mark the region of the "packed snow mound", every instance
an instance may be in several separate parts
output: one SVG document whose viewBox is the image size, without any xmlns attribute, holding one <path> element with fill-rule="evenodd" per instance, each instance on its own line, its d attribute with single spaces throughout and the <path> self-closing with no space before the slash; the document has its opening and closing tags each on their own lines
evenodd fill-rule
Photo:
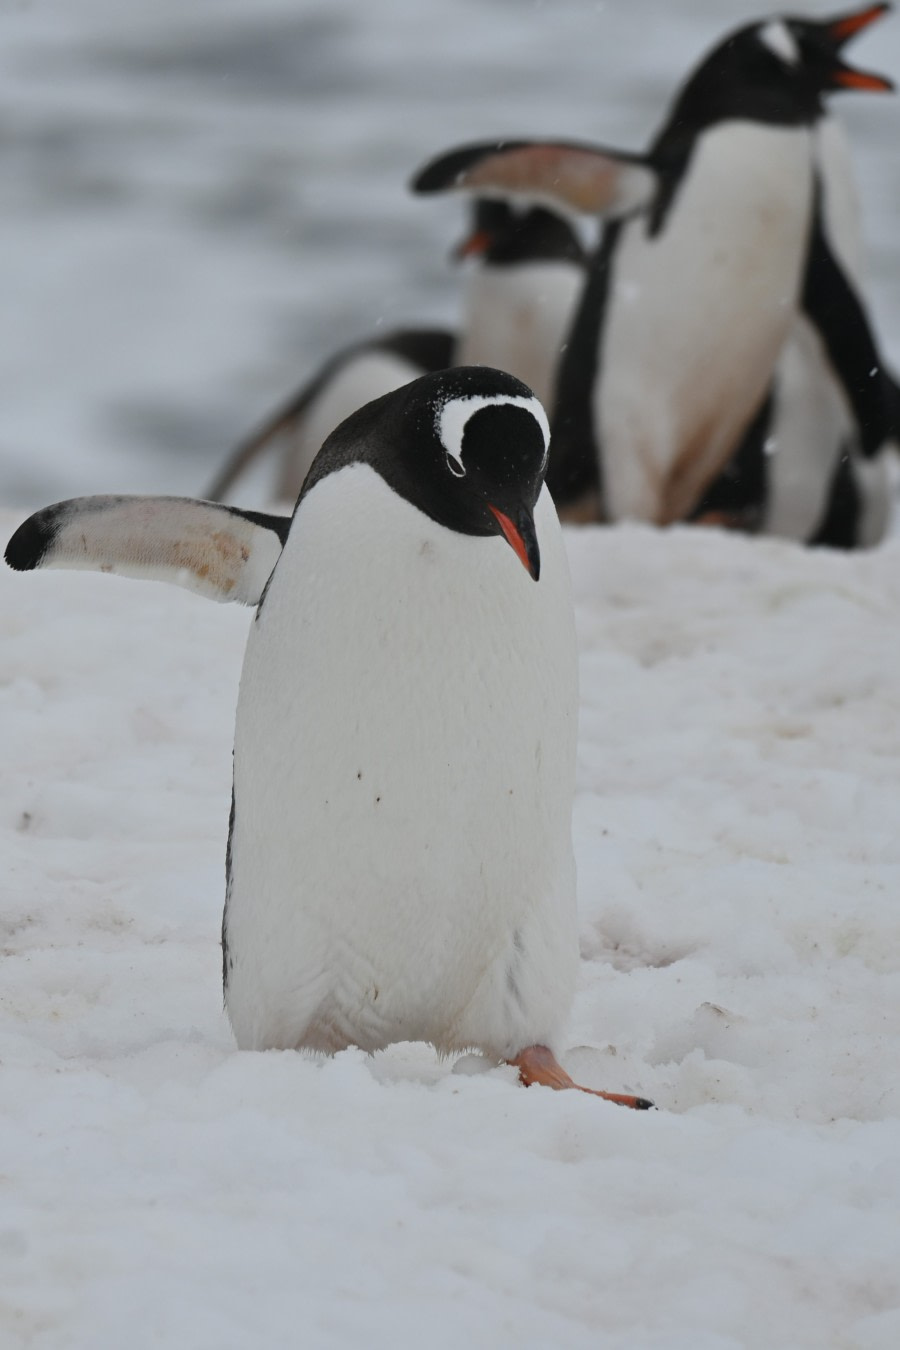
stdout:
<svg viewBox="0 0 900 1350">
<path fill-rule="evenodd" d="M 0 804 L 6 883 L 0 918 L 4 956 L 0 1016 L 2 1171 L 0 1342 L 5 1346 L 243 1350 L 249 1346 L 619 1347 L 676 1350 L 841 1346 L 893 1350 L 900 1341 L 900 905 L 900 544 L 850 557 L 704 531 L 622 528 L 568 532 L 582 653 L 582 709 L 575 827 L 583 963 L 565 1063 L 585 1083 L 652 1096 L 660 1110 L 639 1116 L 586 1096 L 519 1088 L 511 1068 L 440 1062 L 427 1046 L 400 1045 L 371 1059 L 353 1050 L 329 1061 L 290 1053 L 238 1054 L 222 1011 L 219 940 L 234 703 L 249 615 L 164 587 L 84 574 L 0 575 L 0 714 L 6 737 Z M 19 517 L 0 515 L 5 538 Z"/>
</svg>

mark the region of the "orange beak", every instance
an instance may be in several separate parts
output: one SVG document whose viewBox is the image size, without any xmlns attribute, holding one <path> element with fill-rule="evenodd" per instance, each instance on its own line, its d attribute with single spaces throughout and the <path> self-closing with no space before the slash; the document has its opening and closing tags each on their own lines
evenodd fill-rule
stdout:
<svg viewBox="0 0 900 1350">
<path fill-rule="evenodd" d="M 476 230 L 466 239 L 454 248 L 452 255 L 454 260 L 461 261 L 469 257 L 478 256 L 486 252 L 490 245 L 492 235 L 486 230 Z"/>
<path fill-rule="evenodd" d="M 895 87 L 893 82 L 889 79 L 873 73 L 861 71 L 839 63 L 832 74 L 832 83 L 834 87 L 873 92 L 892 92 Z"/>
<path fill-rule="evenodd" d="M 835 52 L 834 65 L 830 72 L 829 87 L 835 89 L 846 89 L 873 92 L 891 92 L 894 88 L 893 82 L 887 78 L 870 72 L 858 70 L 837 58 L 837 50 L 891 10 L 890 3 L 877 3 L 855 11 L 826 20 L 815 26 Z"/>
<path fill-rule="evenodd" d="M 871 24 L 886 15 L 891 9 L 890 3 L 879 3 L 825 22 L 824 27 L 829 37 L 838 45 L 842 45 Z"/>
<path fill-rule="evenodd" d="M 489 509 L 497 521 L 504 536 L 523 565 L 535 581 L 539 580 L 540 570 L 540 554 L 533 520 L 530 512 L 522 508 L 517 523 L 489 502 Z"/>
</svg>

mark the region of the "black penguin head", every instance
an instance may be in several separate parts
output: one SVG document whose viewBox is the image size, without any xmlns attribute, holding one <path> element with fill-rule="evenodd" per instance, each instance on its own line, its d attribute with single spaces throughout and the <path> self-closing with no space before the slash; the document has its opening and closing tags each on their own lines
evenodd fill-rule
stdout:
<svg viewBox="0 0 900 1350">
<path fill-rule="evenodd" d="M 325 476 L 354 463 L 367 463 L 400 495 L 443 527 L 474 536 L 503 535 L 535 581 L 539 576 L 541 562 L 532 514 L 543 484 L 549 448 L 549 428 L 545 411 L 528 386 L 504 372 L 485 367 L 456 367 L 424 376 L 362 407 L 326 439 L 310 470 L 299 501 Z"/>
<path fill-rule="evenodd" d="M 473 203 L 470 233 L 452 252 L 456 261 L 475 256 L 489 264 L 499 266 L 541 261 L 569 261 L 585 263 L 585 251 L 572 225 L 558 213 L 542 207 L 519 207 L 505 201 L 481 198 Z"/>
<path fill-rule="evenodd" d="M 823 95 L 839 89 L 889 91 L 894 85 L 884 77 L 855 69 L 844 62 L 840 53 L 845 43 L 888 10 L 888 4 L 878 4 L 818 22 L 777 14 L 738 29 L 719 42 L 686 81 L 657 140 L 656 151 L 664 151 L 667 139 L 687 130 L 695 132 L 722 120 L 743 119 L 781 125 L 800 125 L 813 122 L 821 115 Z"/>
</svg>

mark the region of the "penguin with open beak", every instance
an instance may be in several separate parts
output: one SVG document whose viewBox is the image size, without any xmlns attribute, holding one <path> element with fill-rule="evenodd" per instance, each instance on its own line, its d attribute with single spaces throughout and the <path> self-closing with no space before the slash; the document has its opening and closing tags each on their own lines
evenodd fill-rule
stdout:
<svg viewBox="0 0 900 1350">
<path fill-rule="evenodd" d="M 561 363 L 552 416 L 554 436 L 548 483 L 561 509 L 574 510 L 599 495 L 607 518 L 632 517 L 663 524 L 688 516 L 731 456 L 764 401 L 778 357 L 801 303 L 808 246 L 816 215 L 815 129 L 825 95 L 834 89 L 888 90 L 891 81 L 847 65 L 840 46 L 881 12 L 881 5 L 829 19 L 830 42 L 794 18 L 769 18 L 743 27 L 721 41 L 686 80 L 648 151 L 634 155 L 577 142 L 491 141 L 451 151 L 426 165 L 412 182 L 419 193 L 454 190 L 560 204 L 606 221 Z"/>
<path fill-rule="evenodd" d="M 849 145 L 842 124 L 825 105 L 814 126 L 817 185 L 817 207 L 807 255 L 801 299 L 796 321 L 783 348 L 768 395 L 732 459 L 697 508 L 698 517 L 809 543 L 849 548 L 875 545 L 885 535 L 890 519 L 891 489 L 888 459 L 897 450 L 897 388 L 880 352 L 863 296 L 863 264 L 858 201 Z M 834 57 L 849 40 L 891 9 L 882 3 L 836 20 L 794 21 L 798 37 L 807 45 Z"/>
</svg>

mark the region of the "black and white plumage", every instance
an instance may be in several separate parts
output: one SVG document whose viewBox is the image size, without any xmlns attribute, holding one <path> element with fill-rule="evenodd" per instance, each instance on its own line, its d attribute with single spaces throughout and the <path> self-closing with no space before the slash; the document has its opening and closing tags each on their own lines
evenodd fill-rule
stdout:
<svg viewBox="0 0 900 1350">
<path fill-rule="evenodd" d="M 295 502 L 315 454 L 329 433 L 358 407 L 426 373 L 453 366 L 482 364 L 508 371 L 530 386 L 543 403 L 551 396 L 560 353 L 584 281 L 584 252 L 573 227 L 558 215 L 542 209 L 520 210 L 501 202 L 477 202 L 473 208 L 470 232 L 454 256 L 470 260 L 463 283 L 462 313 L 459 331 L 411 328 L 373 336 L 342 349 L 281 407 L 237 446 L 210 484 L 206 496 L 215 501 L 223 499 L 253 462 L 277 442 L 281 450 L 274 500 Z"/>
<path fill-rule="evenodd" d="M 464 279 L 463 316 L 454 351 L 454 365 L 482 364 L 506 370 L 527 384 L 546 407 L 551 407 L 560 359 L 586 278 L 586 252 L 572 224 L 558 213 L 541 207 L 523 208 L 491 199 L 476 203 L 472 233 L 456 254 L 479 259 Z"/>
<path fill-rule="evenodd" d="M 553 200 L 608 220 L 569 339 L 553 412 L 554 449 L 547 481 L 563 508 L 601 493 L 607 517 L 632 516 L 664 524 L 688 515 L 735 448 L 763 402 L 780 349 L 791 328 L 801 294 L 806 248 L 814 216 L 815 172 L 813 130 L 825 91 L 836 87 L 889 88 L 887 81 L 852 70 L 827 44 L 802 43 L 791 20 L 769 19 L 738 30 L 721 42 L 688 78 L 646 155 L 628 155 L 584 144 L 516 141 L 485 143 L 453 151 L 424 167 L 413 183 L 420 192 L 460 189 L 482 195 Z"/>
<path fill-rule="evenodd" d="M 260 602 L 247 645 L 236 715 L 233 800 L 223 941 L 226 1007 L 240 1048 L 376 1049 L 402 1039 L 422 1039 L 447 1052 L 473 1047 L 519 1065 L 525 1080 L 574 1087 L 554 1059 L 573 994 L 577 951 L 571 819 L 577 718 L 577 659 L 572 598 L 561 531 L 543 479 L 550 440 L 546 416 L 528 388 L 509 375 L 484 368 L 460 368 L 422 378 L 360 409 L 329 437 L 311 468 L 291 521 L 170 499 L 88 498 L 46 509 L 20 527 L 6 551 L 12 567 L 88 566 L 221 589 L 220 598 Z M 237 570 L 219 574 L 214 561 L 226 552 Z M 182 552 L 171 544 L 189 529 L 194 543 Z"/>
<path fill-rule="evenodd" d="M 863 298 L 863 250 L 850 149 L 844 129 L 830 109 L 823 108 L 814 128 L 817 197 L 797 318 L 783 348 L 766 401 L 722 477 L 710 489 L 698 510 L 750 529 L 807 542 L 843 547 L 866 546 L 880 542 L 889 524 L 891 488 L 888 459 L 896 450 L 896 388 L 880 353 Z M 837 49 L 889 10 L 884 3 L 836 20 L 795 22 L 795 29 Z"/>
<path fill-rule="evenodd" d="M 206 496 L 215 502 L 223 499 L 260 455 L 278 442 L 282 446 L 273 500 L 294 503 L 313 459 L 326 438 L 344 419 L 366 403 L 422 375 L 453 364 L 454 334 L 443 329 L 403 329 L 355 342 L 329 358 L 305 384 L 236 446 L 207 488 Z"/>
</svg>

